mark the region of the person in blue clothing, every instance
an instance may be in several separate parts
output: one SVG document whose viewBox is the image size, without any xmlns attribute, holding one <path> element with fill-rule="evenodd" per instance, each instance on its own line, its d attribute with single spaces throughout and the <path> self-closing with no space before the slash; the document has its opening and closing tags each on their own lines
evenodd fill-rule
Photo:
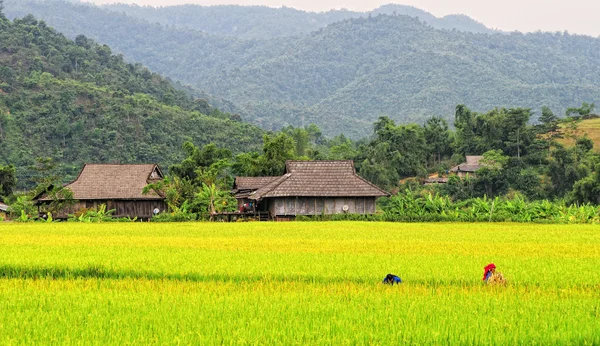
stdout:
<svg viewBox="0 0 600 346">
<path fill-rule="evenodd" d="M 402 282 L 401 278 L 393 274 L 387 274 L 382 283 L 391 285 L 398 284 L 402 283 Z"/>
</svg>

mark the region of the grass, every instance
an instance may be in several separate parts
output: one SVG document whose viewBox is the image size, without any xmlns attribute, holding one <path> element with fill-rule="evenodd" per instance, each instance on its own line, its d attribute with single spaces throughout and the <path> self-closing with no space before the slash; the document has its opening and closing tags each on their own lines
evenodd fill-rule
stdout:
<svg viewBox="0 0 600 346">
<path fill-rule="evenodd" d="M 384 344 L 600 344 L 600 228 L 588 225 L 466 224 L 413 224 L 348 222 L 304 223 L 259 223 L 225 224 L 193 223 L 171 224 L 7 224 L 0 226 L 0 344 Z M 482 267 L 494 261 L 509 281 L 506 287 L 488 287 L 481 283 Z M 400 275 L 406 283 L 392 287 L 379 284 L 388 272 Z"/>
<path fill-rule="evenodd" d="M 594 151 L 600 151 L 600 118 L 596 118 L 594 119 L 590 119 L 582 120 L 578 125 L 578 129 L 574 134 L 578 136 L 586 136 L 593 141 L 594 145 Z M 566 137 L 558 140 L 558 142 L 568 147 L 571 147 L 575 145 L 575 141 L 571 138 Z M 569 133 L 563 124 L 563 134 Z"/>
</svg>

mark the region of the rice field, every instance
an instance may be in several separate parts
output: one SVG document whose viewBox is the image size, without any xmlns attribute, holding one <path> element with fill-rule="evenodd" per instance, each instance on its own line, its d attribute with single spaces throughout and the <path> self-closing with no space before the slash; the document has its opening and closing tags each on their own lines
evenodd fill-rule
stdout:
<svg viewBox="0 0 600 346">
<path fill-rule="evenodd" d="M 121 345 L 126 344 L 343 344 L 549 344 L 600 345 L 600 227 L 591 225 L 459 224 L 413 224 L 342 222 L 320 223 L 278 223 L 81 224 L 69 223 L 39 224 L 0 224 L 0 345 L 43 344 Z M 507 286 L 487 286 L 482 283 L 483 266 L 493 261 L 507 279 Z M 399 275 L 405 282 L 397 287 L 380 284 L 387 272 Z"/>
</svg>

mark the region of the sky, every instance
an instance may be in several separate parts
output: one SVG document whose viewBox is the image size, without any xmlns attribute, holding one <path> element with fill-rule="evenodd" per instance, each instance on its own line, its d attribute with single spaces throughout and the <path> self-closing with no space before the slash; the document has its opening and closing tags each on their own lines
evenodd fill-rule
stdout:
<svg viewBox="0 0 600 346">
<path fill-rule="evenodd" d="M 206 6 L 224 4 L 251 5 L 263 5 L 273 7 L 286 6 L 304 10 L 317 12 L 343 8 L 359 11 L 368 11 L 388 3 L 395 3 L 414 6 L 427 11 L 439 17 L 450 14 L 458 13 L 467 15 L 473 18 L 489 27 L 506 31 L 566 31 L 573 33 L 600 36 L 600 0 L 370 0 L 223 0 L 83 0 L 100 4 L 119 2 L 126 3 L 135 3 L 141 5 L 164 6 L 192 3 Z"/>
</svg>

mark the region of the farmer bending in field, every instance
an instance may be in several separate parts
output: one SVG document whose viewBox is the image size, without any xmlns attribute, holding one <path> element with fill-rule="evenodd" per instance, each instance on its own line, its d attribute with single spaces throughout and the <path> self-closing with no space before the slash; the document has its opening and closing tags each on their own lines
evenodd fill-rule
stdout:
<svg viewBox="0 0 600 346">
<path fill-rule="evenodd" d="M 500 272 L 496 273 L 496 267 L 494 263 L 492 263 L 484 267 L 484 275 L 482 280 L 489 284 L 505 284 L 505 280 L 503 276 Z"/>
<path fill-rule="evenodd" d="M 402 283 L 402 282 L 401 278 L 395 275 L 391 274 L 387 274 L 383 281 L 383 284 L 387 284 L 391 285 L 398 284 Z"/>
</svg>

